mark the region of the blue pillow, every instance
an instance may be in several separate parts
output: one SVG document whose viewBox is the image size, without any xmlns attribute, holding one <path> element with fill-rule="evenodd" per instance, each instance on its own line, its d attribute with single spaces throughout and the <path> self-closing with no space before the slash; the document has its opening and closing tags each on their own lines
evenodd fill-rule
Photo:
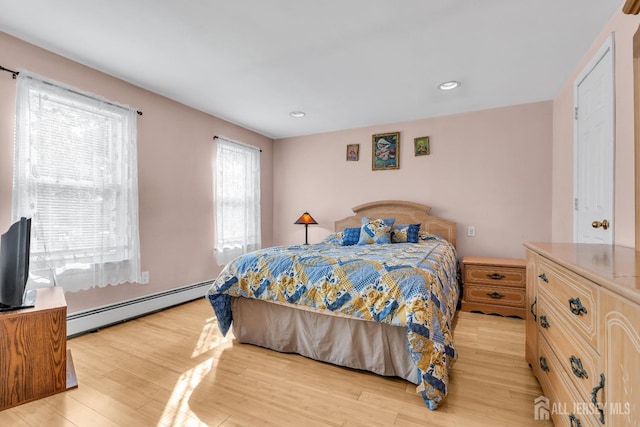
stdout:
<svg viewBox="0 0 640 427">
<path fill-rule="evenodd" d="M 370 219 L 367 217 L 363 217 L 362 222 L 358 245 L 391 243 L 390 235 L 390 231 L 395 221 L 395 218 L 375 219 Z"/>
<path fill-rule="evenodd" d="M 391 230 L 391 243 L 418 243 L 419 239 L 419 233 L 421 224 L 420 223 L 416 224 L 398 224 L 393 226 Z"/>
<path fill-rule="evenodd" d="M 342 246 L 348 246 L 355 245 L 358 243 L 360 236 L 360 227 L 355 228 L 345 228 L 343 232 L 342 242 Z"/>
</svg>

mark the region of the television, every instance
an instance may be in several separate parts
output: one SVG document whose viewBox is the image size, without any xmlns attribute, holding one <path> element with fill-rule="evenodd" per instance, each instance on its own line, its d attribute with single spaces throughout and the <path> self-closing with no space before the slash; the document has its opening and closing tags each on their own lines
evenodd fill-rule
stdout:
<svg viewBox="0 0 640 427">
<path fill-rule="evenodd" d="M 36 290 L 25 291 L 29 273 L 30 240 L 31 234 L 31 219 L 22 217 L 20 220 L 11 225 L 7 232 L 3 234 L 0 239 L 0 311 L 15 310 L 34 306 L 35 302 Z"/>
</svg>

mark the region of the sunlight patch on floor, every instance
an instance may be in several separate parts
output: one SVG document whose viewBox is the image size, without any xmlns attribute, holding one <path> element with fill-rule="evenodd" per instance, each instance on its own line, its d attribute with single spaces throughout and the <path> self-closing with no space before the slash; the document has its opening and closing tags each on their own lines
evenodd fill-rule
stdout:
<svg viewBox="0 0 640 427">
<path fill-rule="evenodd" d="M 195 358 L 215 348 L 224 343 L 228 342 L 230 334 L 226 337 L 222 337 L 218 327 L 217 319 L 214 317 L 207 318 L 205 325 L 204 325 L 192 354 L 191 357 Z"/>
<path fill-rule="evenodd" d="M 157 426 L 207 426 L 191 409 L 189 403 L 192 394 L 201 382 L 213 368 L 214 364 L 214 357 L 210 357 L 205 361 L 201 363 L 189 370 L 182 373 L 176 384 L 170 397 L 165 406 L 162 416 Z M 230 332 L 226 337 L 222 337 L 218 327 L 217 317 L 213 316 L 207 318 L 200 333 L 191 355 L 192 360 L 204 354 L 233 339 L 233 335 Z"/>
<path fill-rule="evenodd" d="M 201 426 L 205 427 L 208 425 L 201 422 L 195 414 L 194 415 L 189 406 L 189 401 L 193 392 L 201 381 L 212 369 L 214 358 L 212 357 L 183 373 L 180 377 L 174 388 L 171 396 L 159 421 L 159 425 L 166 426 Z"/>
</svg>

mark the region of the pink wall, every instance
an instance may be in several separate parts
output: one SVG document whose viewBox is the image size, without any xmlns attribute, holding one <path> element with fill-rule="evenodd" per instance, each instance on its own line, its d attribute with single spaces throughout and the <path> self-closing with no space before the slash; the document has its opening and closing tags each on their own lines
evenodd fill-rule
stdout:
<svg viewBox="0 0 640 427">
<path fill-rule="evenodd" d="M 634 138 L 633 81 L 633 36 L 640 22 L 640 17 L 628 15 L 618 11 L 606 26 L 553 101 L 553 173 L 552 218 L 552 240 L 557 241 L 573 241 L 573 125 L 574 81 L 604 42 L 609 35 L 614 31 L 615 91 L 615 146 L 615 213 L 615 244 L 634 248 L 635 242 Z"/>
<path fill-rule="evenodd" d="M 140 109 L 144 114 L 138 121 L 139 203 L 142 270 L 150 272 L 150 284 L 126 284 L 66 294 L 69 313 L 209 280 L 215 277 L 221 269 L 215 262 L 214 254 L 213 167 L 215 163 L 215 145 L 213 135 L 221 135 L 261 147 L 262 217 L 263 245 L 272 245 L 272 162 L 273 140 L 137 87 L 4 34 L 0 33 L 1 66 L 12 69 L 23 68 L 79 88 Z M 15 83 L 10 74 L 2 72 L 0 76 L 0 230 L 6 230 L 10 224 L 14 124 L 15 110 Z"/>
<path fill-rule="evenodd" d="M 616 91 L 616 244 L 634 246 L 633 121 L 632 39 L 640 17 L 616 13 L 553 101 L 279 140 L 273 143 L 270 139 L 180 104 L 21 41 L 0 32 L 1 65 L 10 68 L 24 68 L 74 86 L 138 108 L 145 112 L 138 122 L 140 216 L 143 271 L 151 272 L 149 285 L 123 285 L 67 294 L 69 313 L 211 279 L 220 271 L 213 258 L 213 197 L 212 178 L 215 153 L 212 135 L 222 135 L 262 147 L 262 212 L 263 246 L 303 242 L 304 229 L 292 223 L 306 209 L 321 223 L 309 229 L 311 243 L 319 241 L 333 230 L 333 221 L 351 214 L 351 207 L 374 200 L 401 199 L 432 205 L 432 213 L 458 222 L 458 255 L 523 257 L 522 242 L 538 240 L 570 241 L 572 237 L 573 161 L 573 81 L 611 31 L 615 31 Z M 10 224 L 11 184 L 15 103 L 15 81 L 6 73 L 0 74 L 0 231 Z M 400 170 L 371 171 L 371 134 L 395 131 L 401 132 Z M 431 156 L 413 157 L 413 138 L 427 135 L 431 138 Z M 360 143 L 360 162 L 345 162 L 347 144 Z M 466 236 L 467 226 L 476 226 L 476 237 Z"/>
<path fill-rule="evenodd" d="M 551 187 L 552 105 L 550 101 L 448 116 L 278 140 L 274 144 L 274 244 L 303 243 L 304 227 L 292 223 L 307 209 L 320 224 L 309 228 L 310 243 L 319 241 L 332 231 L 334 221 L 352 214 L 351 208 L 363 203 L 377 200 L 396 199 L 418 202 L 432 206 L 432 214 L 458 222 L 458 255 L 524 257 L 523 241 L 551 239 Z M 400 170 L 371 171 L 372 134 L 400 131 Z M 432 155 L 415 157 L 413 153 L 413 138 L 429 135 Z M 360 144 L 360 161 L 346 162 L 346 144 Z M 476 237 L 467 237 L 468 225 L 475 225 Z"/>
</svg>

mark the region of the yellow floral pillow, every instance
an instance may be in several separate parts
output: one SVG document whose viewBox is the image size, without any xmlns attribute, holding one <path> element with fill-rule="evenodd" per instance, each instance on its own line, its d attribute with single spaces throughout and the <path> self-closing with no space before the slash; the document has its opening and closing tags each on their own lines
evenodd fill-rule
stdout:
<svg viewBox="0 0 640 427">
<path fill-rule="evenodd" d="M 358 245 L 391 243 L 390 231 L 395 221 L 395 218 L 371 219 L 367 217 L 363 217 L 361 223 L 361 227 Z"/>
</svg>

